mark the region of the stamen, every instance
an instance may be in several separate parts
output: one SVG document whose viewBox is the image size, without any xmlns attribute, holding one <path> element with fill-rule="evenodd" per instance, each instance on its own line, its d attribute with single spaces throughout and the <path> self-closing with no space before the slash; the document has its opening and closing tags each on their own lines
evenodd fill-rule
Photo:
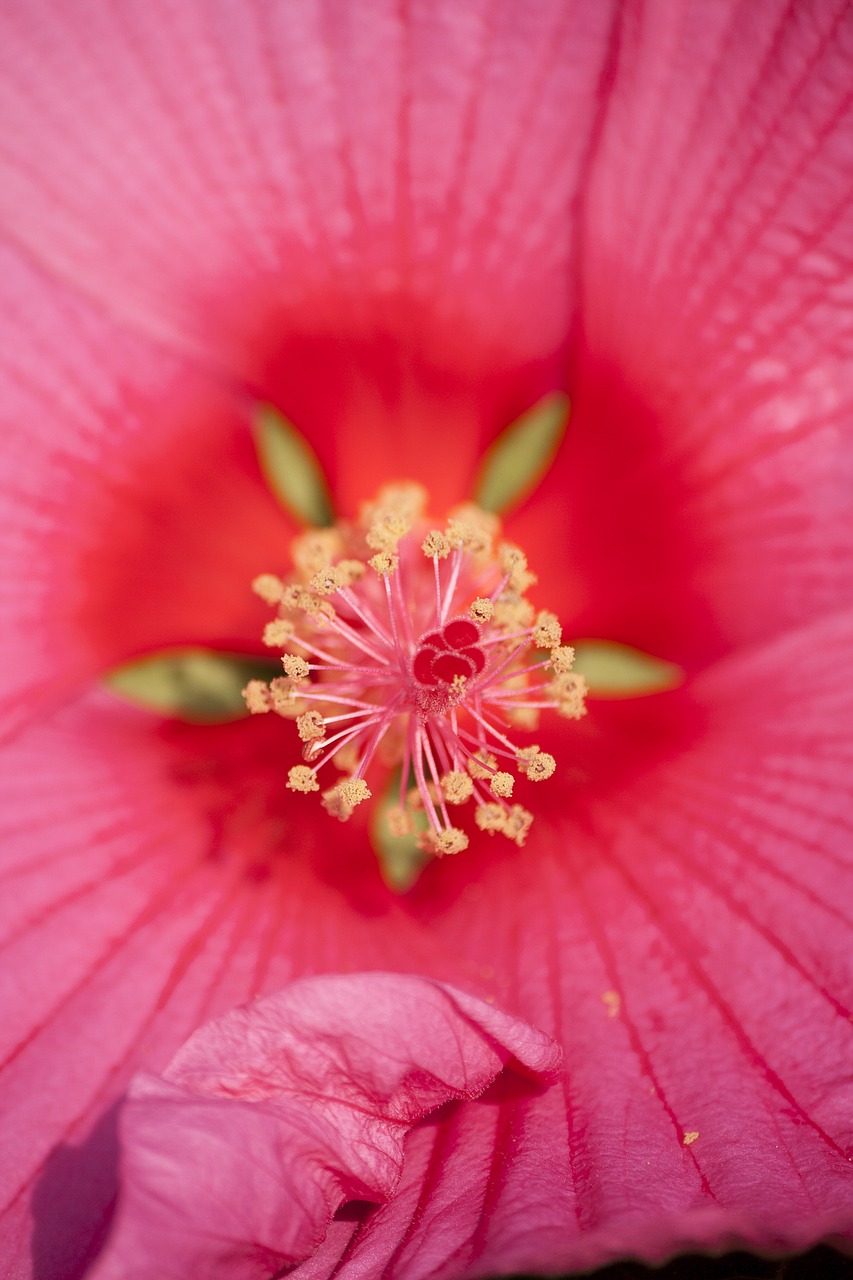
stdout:
<svg viewBox="0 0 853 1280">
<path fill-rule="evenodd" d="M 510 802 L 518 777 L 537 784 L 555 774 L 556 759 L 534 745 L 517 745 L 510 728 L 533 728 L 540 708 L 551 708 L 574 720 L 584 715 L 585 682 L 573 669 L 574 651 L 564 644 L 556 615 L 533 607 L 525 593 L 535 581 L 522 550 L 505 542 L 494 549 L 500 527 L 495 517 L 469 505 L 453 512 L 442 531 L 423 520 L 425 495 L 418 485 L 397 485 L 382 491 L 362 512 L 358 525 L 309 531 L 295 540 L 293 555 L 298 574 L 289 583 L 267 573 L 254 580 L 253 589 L 278 612 L 264 630 L 264 643 L 281 650 L 285 676 L 268 684 L 252 680 L 243 692 L 250 712 L 295 718 L 305 763 L 290 767 L 287 788 L 304 794 L 322 790 L 317 776 L 331 765 L 344 773 L 321 793 L 324 808 L 343 822 L 372 795 L 365 775 L 401 764 L 400 806 L 386 811 L 387 826 L 394 836 L 412 835 L 420 822 L 419 848 L 439 858 L 465 850 L 470 837 L 450 820 L 449 809 L 475 801 L 475 828 L 523 844 L 533 819 L 526 807 Z"/>
</svg>

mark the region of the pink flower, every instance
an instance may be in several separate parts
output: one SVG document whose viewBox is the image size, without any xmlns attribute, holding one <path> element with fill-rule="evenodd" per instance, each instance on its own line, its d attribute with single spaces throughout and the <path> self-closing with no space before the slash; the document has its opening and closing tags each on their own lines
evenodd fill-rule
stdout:
<svg viewBox="0 0 853 1280">
<path fill-rule="evenodd" d="M 398 1183 L 378 1210 L 351 1204 L 308 1269 L 354 1275 L 454 1277 L 593 1266 L 627 1252 L 656 1260 L 684 1247 L 794 1248 L 853 1229 L 853 1118 L 849 773 L 853 576 L 851 488 L 852 23 L 847 3 L 558 3 L 321 4 L 38 0 L 0 10 L 0 279 L 0 401 L 3 413 L 3 793 L 0 1256 L 10 1276 L 79 1276 L 104 1241 L 116 1188 L 113 1104 L 138 1068 L 158 1074 L 199 1026 L 250 999 L 308 975 L 389 969 L 494 1000 L 509 1037 L 554 1037 L 565 1055 L 560 1082 L 532 1088 L 484 1038 L 459 1059 L 479 1095 L 425 1115 L 445 1094 L 416 1094 Z M 560 765 L 524 850 L 486 838 L 431 866 L 405 898 L 384 888 L 360 816 L 341 826 L 284 789 L 290 728 L 269 717 L 212 728 L 163 721 L 99 689 L 100 675 L 136 654 L 187 643 L 255 653 L 267 613 L 246 587 L 259 570 L 282 567 L 293 526 L 264 488 L 247 425 L 257 400 L 278 404 L 309 437 L 347 514 L 389 477 L 424 480 L 438 512 L 468 495 L 484 444 L 546 391 L 567 384 L 574 402 L 569 438 L 540 489 L 507 523 L 540 575 L 540 596 L 573 635 L 608 636 L 679 663 L 689 676 L 681 689 L 653 698 L 595 704 L 587 720 L 542 735 Z M 126 1108 L 129 1171 L 146 1145 L 142 1083 Z M 429 1061 L 431 1022 L 412 1019 L 406 1070 Z M 214 1044 L 227 1020 L 198 1033 Z"/>
</svg>

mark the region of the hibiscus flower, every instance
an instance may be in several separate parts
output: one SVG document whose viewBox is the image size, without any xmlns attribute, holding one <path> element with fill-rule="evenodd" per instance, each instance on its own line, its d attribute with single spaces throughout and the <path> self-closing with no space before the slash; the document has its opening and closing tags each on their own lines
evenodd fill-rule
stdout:
<svg viewBox="0 0 853 1280">
<path fill-rule="evenodd" d="M 302 1063 L 321 1028 L 300 1018 L 297 979 L 357 983 L 316 1008 L 352 999 L 368 1036 L 376 982 L 395 1005 L 403 1062 L 393 1071 L 377 1047 L 369 1136 L 387 1147 L 384 1173 L 336 1145 L 277 1059 L 276 1100 L 237 1099 L 227 1127 L 254 1152 L 296 1129 L 315 1135 L 293 1165 L 263 1161 L 327 1218 L 346 1201 L 312 1264 L 318 1274 L 452 1277 L 590 1267 L 627 1253 L 655 1260 L 687 1247 L 789 1249 L 853 1231 L 850 758 L 853 569 L 850 256 L 853 243 L 853 24 L 847 2 L 660 3 L 321 3 L 29 0 L 0 9 L 0 197 L 4 695 L 1 1255 L 6 1275 L 68 1278 L 84 1272 L 107 1237 L 117 1185 L 116 1104 L 138 1070 L 123 1128 L 131 1194 L 163 1116 L 199 1116 L 202 1134 L 233 1077 L 208 1065 L 253 1019 L 227 1012 L 249 1000 Z M 586 720 L 540 733 L 558 764 L 524 849 L 483 835 L 457 856 L 433 862 L 405 896 L 385 886 L 361 814 L 341 825 L 285 788 L 291 727 L 268 715 L 215 726 L 185 723 L 123 704 L 101 682 L 128 660 L 182 646 L 256 655 L 267 612 L 247 586 L 260 570 L 284 571 L 295 524 L 265 486 L 251 432 L 259 404 L 274 404 L 304 431 L 325 472 L 336 511 L 350 515 L 389 478 L 422 481 L 437 515 L 471 494 L 485 445 L 547 391 L 570 391 L 571 429 L 543 483 L 506 521 L 540 577 L 537 601 L 559 613 L 568 634 L 616 639 L 679 665 L 684 685 L 654 697 L 594 703 Z M 285 1219 L 265 1178 L 265 1224 L 310 1252 L 320 1237 Z M 361 1057 L 333 1123 L 343 1131 L 363 1102 L 370 1063 Z M 335 1149 L 335 1186 L 298 1175 Z M 436 1018 L 458 1039 L 458 1054 L 435 1059 Z M 432 1014 L 412 1019 L 410 982 Z"/>
</svg>

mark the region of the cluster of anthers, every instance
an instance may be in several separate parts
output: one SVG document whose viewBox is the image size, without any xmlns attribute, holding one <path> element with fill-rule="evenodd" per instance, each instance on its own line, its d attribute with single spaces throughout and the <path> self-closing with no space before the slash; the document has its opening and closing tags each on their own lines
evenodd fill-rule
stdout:
<svg viewBox="0 0 853 1280">
<path fill-rule="evenodd" d="M 499 520 L 473 505 L 454 510 L 443 530 L 431 527 L 424 517 L 426 494 L 418 485 L 386 487 L 362 512 L 359 524 L 305 532 L 294 541 L 293 558 L 298 577 L 289 583 L 266 573 L 253 582 L 254 589 L 278 614 L 263 633 L 266 645 L 283 650 L 284 675 L 268 683 L 252 680 L 243 693 L 251 713 L 273 712 L 296 721 L 304 762 L 291 768 L 287 785 L 296 792 L 319 792 L 318 773 L 330 763 L 345 774 L 321 794 L 325 809 L 343 821 L 371 794 L 365 777 L 374 761 L 401 766 L 399 806 L 386 813 L 391 835 L 412 834 L 422 813 L 420 848 L 436 856 L 462 852 L 469 837 L 451 820 L 450 810 L 474 799 L 476 827 L 523 844 L 533 819 L 527 809 L 511 801 L 516 772 L 537 783 L 554 774 L 555 758 L 535 745 L 516 746 L 506 730 L 535 730 L 542 707 L 576 720 L 585 714 L 583 677 L 573 671 L 574 650 L 561 642 L 561 626 L 552 612 L 536 611 L 524 595 L 535 580 L 520 549 L 498 540 Z"/>
</svg>

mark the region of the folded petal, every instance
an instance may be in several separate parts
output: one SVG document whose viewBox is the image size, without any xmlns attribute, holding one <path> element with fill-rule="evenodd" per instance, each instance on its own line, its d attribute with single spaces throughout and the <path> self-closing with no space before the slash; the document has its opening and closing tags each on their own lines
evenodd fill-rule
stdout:
<svg viewBox="0 0 853 1280">
<path fill-rule="evenodd" d="M 31 729 L 3 751 L 0 789 L 0 962 L 0 1087 L 3 1099 L 3 1159 L 0 1163 L 0 1255 L 6 1264 L 28 1254 L 35 1216 L 32 1250 L 42 1280 L 70 1280 L 103 1224 L 116 1187 L 110 1122 L 93 1134 L 93 1128 L 139 1066 L 161 1067 L 201 1021 L 304 973 L 387 966 L 446 974 L 448 960 L 437 957 L 417 924 L 406 920 L 380 881 L 362 831 L 336 824 L 286 791 L 278 763 L 279 737 L 256 719 L 211 730 L 165 724 L 101 695 L 83 700 Z"/>
<path fill-rule="evenodd" d="M 122 1193 L 114 1230 L 93 1275 L 102 1279 L 160 1276 L 182 1280 L 191 1274 L 247 1280 L 308 1258 L 322 1242 L 334 1212 L 346 1200 L 386 1201 L 394 1194 L 402 1172 L 405 1134 L 420 1118 L 451 1100 L 477 1098 L 507 1065 L 535 1077 L 554 1073 L 561 1061 L 560 1049 L 548 1037 L 489 1005 L 443 984 L 388 973 L 306 980 L 202 1027 L 160 1076 L 142 1075 L 133 1082 L 122 1118 Z"/>
<path fill-rule="evenodd" d="M 579 633 L 610 636 L 692 664 L 842 607 L 853 597 L 853 395 L 851 257 L 853 238 L 853 103 L 850 92 L 853 14 L 845 0 L 825 0 L 806 6 L 766 0 L 699 5 L 677 2 L 658 5 L 626 4 L 606 112 L 583 198 L 579 345 L 574 360 L 572 431 L 545 506 L 537 503 L 519 537 L 528 547 L 544 524 L 553 540 L 550 598 L 576 614 Z"/>
<path fill-rule="evenodd" d="M 371 1223 L 363 1245 L 386 1249 L 390 1274 L 410 1277 L 493 1272 L 585 1269 L 631 1253 L 654 1261 L 688 1248 L 800 1249 L 829 1234 L 853 1241 L 853 983 L 849 961 L 853 910 L 853 812 L 850 795 L 853 617 L 848 611 L 713 668 L 690 690 L 690 706 L 653 767 L 616 771 L 611 787 L 568 770 L 562 795 L 539 816 L 522 853 L 492 845 L 428 871 L 419 890 L 422 914 L 454 950 L 493 973 L 495 997 L 562 1041 L 567 1059 L 564 1087 L 532 1100 L 508 1098 L 489 1118 L 460 1111 L 450 1124 L 421 1133 L 399 1197 Z M 466 1151 L 479 1152 L 478 1175 L 457 1195 Z M 443 1268 L 432 1250 L 438 1230 L 447 1241 Z"/>
<path fill-rule="evenodd" d="M 403 13 L 394 2 L 270 5 L 266 0 L 108 3 L 104 0 L 37 0 L 0 13 L 0 115 L 6 125 L 0 165 L 0 225 L 30 256 L 125 324 L 197 356 L 271 397 L 310 435 L 349 510 L 390 473 L 428 477 L 444 500 L 457 501 L 470 477 L 481 436 L 502 425 L 562 377 L 561 359 L 571 312 L 572 206 L 585 159 L 612 19 L 611 4 L 545 2 L 521 8 L 510 0 L 418 0 Z M 437 437 L 448 449 L 436 466 Z"/>
</svg>

